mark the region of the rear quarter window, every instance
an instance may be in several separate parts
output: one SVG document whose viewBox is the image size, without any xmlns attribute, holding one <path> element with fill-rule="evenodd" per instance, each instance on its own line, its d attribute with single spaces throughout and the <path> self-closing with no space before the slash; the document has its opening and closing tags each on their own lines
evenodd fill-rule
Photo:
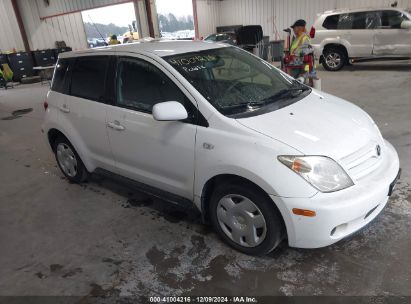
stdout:
<svg viewBox="0 0 411 304">
<path fill-rule="evenodd" d="M 324 21 L 322 26 L 327 29 L 337 29 L 338 25 L 339 17 L 341 15 L 330 15 L 332 16 L 327 16 Z"/>
<path fill-rule="evenodd" d="M 63 93 L 67 93 L 67 88 L 66 84 L 67 74 L 69 63 L 69 59 L 59 59 L 56 65 L 53 78 L 51 90 L 56 92 Z"/>
</svg>

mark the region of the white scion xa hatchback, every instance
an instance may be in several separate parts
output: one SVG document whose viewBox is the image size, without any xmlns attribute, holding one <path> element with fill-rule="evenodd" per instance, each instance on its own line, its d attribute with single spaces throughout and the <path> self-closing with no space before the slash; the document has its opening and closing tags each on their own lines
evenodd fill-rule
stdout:
<svg viewBox="0 0 411 304">
<path fill-rule="evenodd" d="M 374 219 L 383 209 L 399 176 L 399 159 L 393 146 L 383 139 L 375 123 L 364 111 L 350 103 L 333 96 L 307 88 L 266 62 L 238 48 L 218 43 L 153 41 L 61 54 L 55 70 L 52 86 L 45 103 L 46 113 L 42 129 L 56 157 L 57 163 L 66 177 L 73 182 L 83 182 L 90 172 L 101 169 L 135 180 L 139 185 L 175 200 L 193 202 L 226 242 L 235 248 L 248 254 L 265 254 L 273 250 L 285 236 L 290 246 L 308 248 L 327 246 L 358 230 Z"/>
</svg>

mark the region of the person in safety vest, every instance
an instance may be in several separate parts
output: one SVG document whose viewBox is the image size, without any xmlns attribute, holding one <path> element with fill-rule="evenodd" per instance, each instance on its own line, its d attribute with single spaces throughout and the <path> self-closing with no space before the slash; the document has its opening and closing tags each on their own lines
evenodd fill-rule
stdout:
<svg viewBox="0 0 411 304">
<path fill-rule="evenodd" d="M 301 75 L 307 72 L 307 68 L 304 63 L 304 55 L 312 54 L 313 50 L 310 44 L 310 39 L 306 32 L 306 21 L 301 19 L 297 20 L 291 27 L 293 29 L 294 35 L 291 44 L 290 49 L 290 53 L 293 63 L 291 64 L 298 66 L 303 66 L 300 68 L 294 68 L 290 70 L 290 75 L 296 78 Z"/>
<path fill-rule="evenodd" d="M 113 34 L 110 38 L 109 43 L 107 44 L 112 45 L 114 45 L 122 43 L 117 39 L 117 36 Z"/>
</svg>

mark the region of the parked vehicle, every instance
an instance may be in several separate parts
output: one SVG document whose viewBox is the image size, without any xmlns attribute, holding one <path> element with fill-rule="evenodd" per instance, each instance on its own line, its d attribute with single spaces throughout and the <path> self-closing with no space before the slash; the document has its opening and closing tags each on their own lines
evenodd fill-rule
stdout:
<svg viewBox="0 0 411 304">
<path fill-rule="evenodd" d="M 91 48 L 103 46 L 105 46 L 108 44 L 103 40 L 105 39 L 99 38 L 90 38 L 92 39 L 87 39 L 90 49 Z"/>
<path fill-rule="evenodd" d="M 343 68 L 352 59 L 411 58 L 411 13 L 405 10 L 394 8 L 370 8 L 368 9 L 348 9 L 328 11 L 320 15 L 314 24 L 310 32 L 313 37 L 312 42 L 316 54 L 326 70 L 333 71 L 337 71 Z"/>
<path fill-rule="evenodd" d="M 96 169 L 103 169 L 136 181 L 147 189 L 175 201 L 193 203 L 227 243 L 244 253 L 260 255 L 270 252 L 287 236 L 289 246 L 307 248 L 327 246 L 353 233 L 373 220 L 383 209 L 399 175 L 399 159 L 393 146 L 383 138 L 374 121 L 360 108 L 346 101 L 305 86 L 265 61 L 237 47 L 197 41 L 153 41 L 60 54 L 45 104 L 46 111 L 42 130 L 56 157 L 57 163 L 67 179 L 73 182 L 82 182 Z"/>
<path fill-rule="evenodd" d="M 228 32 L 224 33 L 218 33 L 212 34 L 208 36 L 203 40 L 211 42 L 216 42 L 227 43 L 233 45 L 237 45 L 237 37 L 236 33 L 232 32 Z"/>
</svg>

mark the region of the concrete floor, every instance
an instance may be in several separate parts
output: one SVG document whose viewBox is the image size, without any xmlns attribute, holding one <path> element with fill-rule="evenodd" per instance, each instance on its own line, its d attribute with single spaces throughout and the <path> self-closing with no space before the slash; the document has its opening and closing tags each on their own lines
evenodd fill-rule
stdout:
<svg viewBox="0 0 411 304">
<path fill-rule="evenodd" d="M 324 90 L 351 101 L 363 108 L 375 119 L 383 134 L 396 148 L 400 156 L 403 175 L 397 189 L 380 217 L 363 231 L 330 247 L 313 250 L 292 249 L 285 244 L 269 256 L 257 258 L 240 254 L 226 246 L 209 227 L 202 226 L 198 213 L 181 209 L 141 193 L 117 180 L 95 175 L 89 183 L 83 185 L 69 184 L 57 168 L 53 156 L 41 137 L 40 126 L 43 113 L 42 105 L 48 86 L 37 84 L 20 86 L 8 91 L 0 91 L 0 295 L 160 295 L 360 295 L 411 295 L 411 97 L 411 62 L 359 64 L 336 73 L 320 71 Z M 31 112 L 21 114 L 12 111 L 31 108 Z"/>
</svg>

